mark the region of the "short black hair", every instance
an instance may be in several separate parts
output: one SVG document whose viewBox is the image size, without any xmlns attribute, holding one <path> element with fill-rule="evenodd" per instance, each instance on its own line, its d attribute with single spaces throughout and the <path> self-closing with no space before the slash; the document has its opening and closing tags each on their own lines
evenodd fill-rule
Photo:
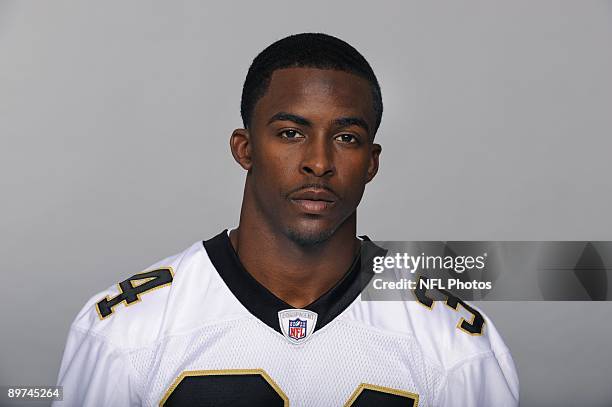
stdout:
<svg viewBox="0 0 612 407">
<path fill-rule="evenodd" d="M 246 129 L 250 126 L 252 113 L 257 101 L 266 93 L 272 75 L 275 70 L 294 67 L 302 67 L 337 70 L 355 74 L 369 81 L 372 89 L 373 107 L 376 118 L 375 133 L 381 123 L 383 108 L 380 86 L 371 67 L 365 58 L 353 47 L 344 41 L 333 36 L 321 33 L 302 33 L 289 36 L 274 42 L 255 57 L 249 69 L 243 86 L 241 102 L 241 114 L 243 123 Z"/>
</svg>

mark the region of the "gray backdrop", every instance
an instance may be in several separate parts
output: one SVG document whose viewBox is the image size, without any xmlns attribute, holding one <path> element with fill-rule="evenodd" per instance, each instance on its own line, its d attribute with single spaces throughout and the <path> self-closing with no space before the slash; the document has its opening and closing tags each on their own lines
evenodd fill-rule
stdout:
<svg viewBox="0 0 612 407">
<path fill-rule="evenodd" d="M 265 46 L 288 33 L 323 30 L 349 41 L 369 59 L 382 85 L 386 113 L 377 137 L 383 147 L 380 174 L 368 188 L 359 212 L 359 231 L 379 240 L 612 240 L 611 140 L 612 130 L 612 3 L 604 1 L 521 1 L 300 2 L 106 1 L 0 2 L 0 211 L 1 243 L 0 384 L 54 384 L 69 324 L 85 301 L 94 293 L 193 243 L 237 224 L 244 173 L 231 159 L 227 141 L 233 128 L 240 127 L 239 100 L 243 78 L 253 57 Z M 481 303 L 495 322 L 512 351 L 519 370 L 522 406 L 612 405 L 612 303 Z"/>
</svg>

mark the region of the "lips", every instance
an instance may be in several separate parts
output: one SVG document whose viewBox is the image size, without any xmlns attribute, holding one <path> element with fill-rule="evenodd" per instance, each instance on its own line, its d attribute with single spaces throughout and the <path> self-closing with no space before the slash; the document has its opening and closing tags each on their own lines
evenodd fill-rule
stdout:
<svg viewBox="0 0 612 407">
<path fill-rule="evenodd" d="M 305 188 L 293 193 L 289 197 L 291 202 L 298 206 L 303 211 L 308 213 L 317 214 L 322 213 L 332 208 L 338 200 L 338 197 L 332 192 L 323 188 Z"/>
</svg>

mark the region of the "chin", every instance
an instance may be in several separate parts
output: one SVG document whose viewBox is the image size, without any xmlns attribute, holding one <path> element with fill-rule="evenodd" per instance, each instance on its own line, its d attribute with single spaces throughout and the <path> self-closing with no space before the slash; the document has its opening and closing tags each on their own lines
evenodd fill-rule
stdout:
<svg viewBox="0 0 612 407">
<path fill-rule="evenodd" d="M 336 228 L 326 227 L 327 228 L 319 227 L 286 227 L 286 235 L 295 243 L 301 246 L 315 246 L 328 240 L 335 232 Z"/>
</svg>

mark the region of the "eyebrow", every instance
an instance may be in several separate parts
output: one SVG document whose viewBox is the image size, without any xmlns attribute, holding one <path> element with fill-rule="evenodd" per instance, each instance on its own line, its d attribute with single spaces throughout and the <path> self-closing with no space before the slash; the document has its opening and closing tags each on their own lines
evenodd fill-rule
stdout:
<svg viewBox="0 0 612 407">
<path fill-rule="evenodd" d="M 336 119 L 332 122 L 339 127 L 346 127 L 354 125 L 357 126 L 362 127 L 369 135 L 369 127 L 365 120 L 362 119 L 357 117 L 344 117 Z"/>
<path fill-rule="evenodd" d="M 278 112 L 269 119 L 267 125 L 275 121 L 290 121 L 300 125 L 311 127 L 312 123 L 307 119 L 301 116 L 285 112 Z M 333 124 L 340 127 L 346 127 L 354 125 L 361 127 L 369 134 L 369 127 L 366 121 L 358 117 L 341 117 L 333 120 Z"/>
<path fill-rule="evenodd" d="M 284 112 L 280 112 L 275 114 L 269 119 L 267 125 L 275 121 L 290 121 L 300 125 L 311 127 L 312 123 L 304 117 L 297 115 L 289 113 Z"/>
</svg>

